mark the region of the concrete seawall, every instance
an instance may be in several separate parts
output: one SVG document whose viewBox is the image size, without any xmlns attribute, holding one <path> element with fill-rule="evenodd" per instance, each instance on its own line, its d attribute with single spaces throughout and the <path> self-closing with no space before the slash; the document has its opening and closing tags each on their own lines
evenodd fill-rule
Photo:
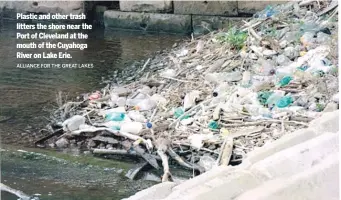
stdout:
<svg viewBox="0 0 341 200">
<path fill-rule="evenodd" d="M 162 183 L 137 193 L 126 200 L 141 200 L 145 199 L 156 200 L 214 200 L 227 199 L 247 200 L 251 199 L 256 200 L 307 199 L 311 200 L 330 199 L 339 199 L 339 110 L 325 113 L 320 117 L 312 121 L 308 128 L 289 133 L 281 138 L 250 153 L 240 166 L 223 166 L 215 168 L 201 175 L 177 185 L 169 182 Z"/>
<path fill-rule="evenodd" d="M 246 1 L 172 1 L 168 0 L 156 1 L 110 1 L 106 2 L 92 1 L 55 1 L 51 2 L 47 1 L 39 1 L 35 2 L 31 1 L 22 2 L 10 1 L 0 1 L 0 17 L 12 18 L 16 18 L 16 12 L 51 13 L 73 14 L 86 13 L 90 20 L 95 20 L 95 22 L 108 28 L 121 29 L 127 29 L 141 31 L 163 32 L 172 33 L 180 33 L 187 34 L 192 32 L 197 35 L 206 33 L 214 30 L 227 28 L 231 26 L 235 21 L 239 21 L 244 17 L 250 16 L 258 11 L 262 10 L 268 5 L 274 5 L 283 3 L 286 1 L 258 1 L 254 2 Z"/>
</svg>

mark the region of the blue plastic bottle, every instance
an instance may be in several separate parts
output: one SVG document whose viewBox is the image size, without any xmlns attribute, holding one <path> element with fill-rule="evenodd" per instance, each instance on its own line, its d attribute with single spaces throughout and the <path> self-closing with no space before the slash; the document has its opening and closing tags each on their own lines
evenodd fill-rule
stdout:
<svg viewBox="0 0 341 200">
<path fill-rule="evenodd" d="M 125 114 L 123 113 L 114 112 L 112 113 L 106 114 L 105 119 L 109 121 L 123 121 L 125 117 Z"/>
</svg>

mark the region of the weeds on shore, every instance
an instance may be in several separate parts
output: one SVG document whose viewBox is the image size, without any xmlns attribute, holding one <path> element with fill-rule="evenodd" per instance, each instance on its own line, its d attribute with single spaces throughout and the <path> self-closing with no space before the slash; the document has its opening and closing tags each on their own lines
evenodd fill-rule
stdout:
<svg viewBox="0 0 341 200">
<path fill-rule="evenodd" d="M 234 27 L 233 28 L 229 28 L 228 32 L 224 33 L 221 34 L 217 36 L 217 40 L 221 42 L 224 42 L 230 44 L 234 49 L 241 50 L 244 45 L 248 35 L 247 32 L 242 32 L 238 30 Z"/>
</svg>

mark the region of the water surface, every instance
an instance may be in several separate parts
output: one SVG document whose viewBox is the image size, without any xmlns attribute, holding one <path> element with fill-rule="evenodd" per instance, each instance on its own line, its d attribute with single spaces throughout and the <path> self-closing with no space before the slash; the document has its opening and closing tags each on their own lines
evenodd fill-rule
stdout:
<svg viewBox="0 0 341 200">
<path fill-rule="evenodd" d="M 103 82 L 114 74 L 133 64 L 138 60 L 140 65 L 155 52 L 170 48 L 173 44 L 182 40 L 183 36 L 156 34 L 143 34 L 136 32 L 123 32 L 98 29 L 89 32 L 89 38 L 86 42 L 89 48 L 82 51 L 78 50 L 70 50 L 73 57 L 72 62 L 77 63 L 93 63 L 95 68 L 89 69 L 22 69 L 16 68 L 16 63 L 48 63 L 63 62 L 59 60 L 47 60 L 38 59 L 19 61 L 16 57 L 16 34 L 15 23 L 6 21 L 0 19 L 0 59 L 0 125 L 1 147 L 8 149 L 4 144 L 12 144 L 11 150 L 1 152 L 1 182 L 29 194 L 41 194 L 40 199 L 57 200 L 114 200 L 129 196 L 142 189 L 155 184 L 155 182 L 141 181 L 132 181 L 124 177 L 126 170 L 134 165 L 129 162 L 110 161 L 103 166 L 100 161 L 90 157 L 81 157 L 82 162 L 73 159 L 66 161 L 32 155 L 28 153 L 18 154 L 17 150 L 30 145 L 41 136 L 38 131 L 48 123 L 49 112 L 56 106 L 56 94 L 61 90 L 70 100 L 80 94 L 100 89 L 104 86 Z M 2 199 L 11 200 L 16 198 L 2 192 Z M 38 50 L 32 49 L 25 52 L 33 52 Z"/>
</svg>

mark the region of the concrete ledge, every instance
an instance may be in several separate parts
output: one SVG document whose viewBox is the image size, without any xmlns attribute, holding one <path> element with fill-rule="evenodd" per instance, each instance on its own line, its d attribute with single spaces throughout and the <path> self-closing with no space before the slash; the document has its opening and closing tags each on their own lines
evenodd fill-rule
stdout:
<svg viewBox="0 0 341 200">
<path fill-rule="evenodd" d="M 264 180 L 268 180 L 270 179 L 289 176 L 305 171 L 321 162 L 324 158 L 331 154 L 338 152 L 339 144 L 339 134 L 333 133 L 327 133 L 292 147 L 284 150 L 262 160 L 251 166 L 250 170 L 255 174 L 256 174 Z"/>
<path fill-rule="evenodd" d="M 237 1 L 207 1 L 199 0 L 197 1 L 175 1 L 173 2 L 174 6 L 174 13 L 177 14 L 184 14 L 203 15 L 210 15 L 231 16 L 237 16 L 238 14 L 237 5 Z"/>
<path fill-rule="evenodd" d="M 198 182 L 197 186 L 189 188 L 190 189 L 177 190 L 167 197 L 165 200 L 175 200 L 180 199 L 185 200 L 198 200 L 196 199 L 205 200 L 211 200 L 230 199 L 242 193 L 243 192 L 253 188 L 261 184 L 262 180 L 259 179 L 250 172 L 246 170 L 233 170 L 233 171 L 222 173 L 218 176 L 212 179 L 208 180 L 204 182 Z"/>
<path fill-rule="evenodd" d="M 158 32 L 181 33 L 185 34 L 190 33 L 192 28 L 191 25 L 191 15 L 177 15 L 169 14 L 149 13 L 145 13 L 125 12 L 108 10 L 104 12 L 104 23 L 106 28 L 110 28 L 127 29 L 147 31 Z"/>
<path fill-rule="evenodd" d="M 282 4 L 288 1 L 284 1 L 274 0 L 272 1 L 237 1 L 238 5 L 238 13 L 241 14 L 253 14 L 257 12 L 262 11 L 266 6 L 270 5 L 274 6 L 278 4 Z"/>
<path fill-rule="evenodd" d="M 310 122 L 310 124 L 309 128 L 314 129 L 314 131 L 318 133 L 329 132 L 338 132 L 339 130 L 339 110 L 338 110 L 331 112 L 327 112 L 323 113 L 320 117 L 315 119 Z"/>
<path fill-rule="evenodd" d="M 136 194 L 128 198 L 122 200 L 147 200 L 145 199 L 152 200 L 162 199 L 164 198 L 171 193 L 171 190 L 176 184 L 172 182 L 165 182 L 153 186 L 149 188 L 136 193 Z"/>
<path fill-rule="evenodd" d="M 200 184 L 221 175 L 222 174 L 227 173 L 231 171 L 235 170 L 235 168 L 230 166 L 220 166 L 202 174 L 184 182 L 176 186 L 172 189 L 173 191 L 180 190 L 186 190 L 196 186 L 199 184 Z"/>
<path fill-rule="evenodd" d="M 119 0 L 120 9 L 121 11 L 138 12 L 148 12 L 165 13 L 170 12 L 173 10 L 172 1 L 170 0 L 149 1 L 145 1 L 137 0 L 139 1 L 134 1 L 128 0 L 130 1 L 125 0 L 121 0 L 120 2 Z"/>
<path fill-rule="evenodd" d="M 301 143 L 313 138 L 317 136 L 317 134 L 311 129 L 301 129 L 287 135 L 285 135 L 281 138 L 271 143 L 267 144 L 260 148 L 253 151 L 248 154 L 246 159 L 243 162 L 252 164 L 257 162 L 275 153 L 290 147 Z"/>
<path fill-rule="evenodd" d="M 282 178 L 269 181 L 256 188 L 245 193 L 239 196 L 236 200 L 275 200 L 304 200 L 302 199 L 311 200 L 320 200 L 322 199 L 335 200 L 339 199 L 339 154 L 338 152 L 329 156 L 317 165 L 303 172 L 291 177 L 287 178 Z"/>
</svg>

